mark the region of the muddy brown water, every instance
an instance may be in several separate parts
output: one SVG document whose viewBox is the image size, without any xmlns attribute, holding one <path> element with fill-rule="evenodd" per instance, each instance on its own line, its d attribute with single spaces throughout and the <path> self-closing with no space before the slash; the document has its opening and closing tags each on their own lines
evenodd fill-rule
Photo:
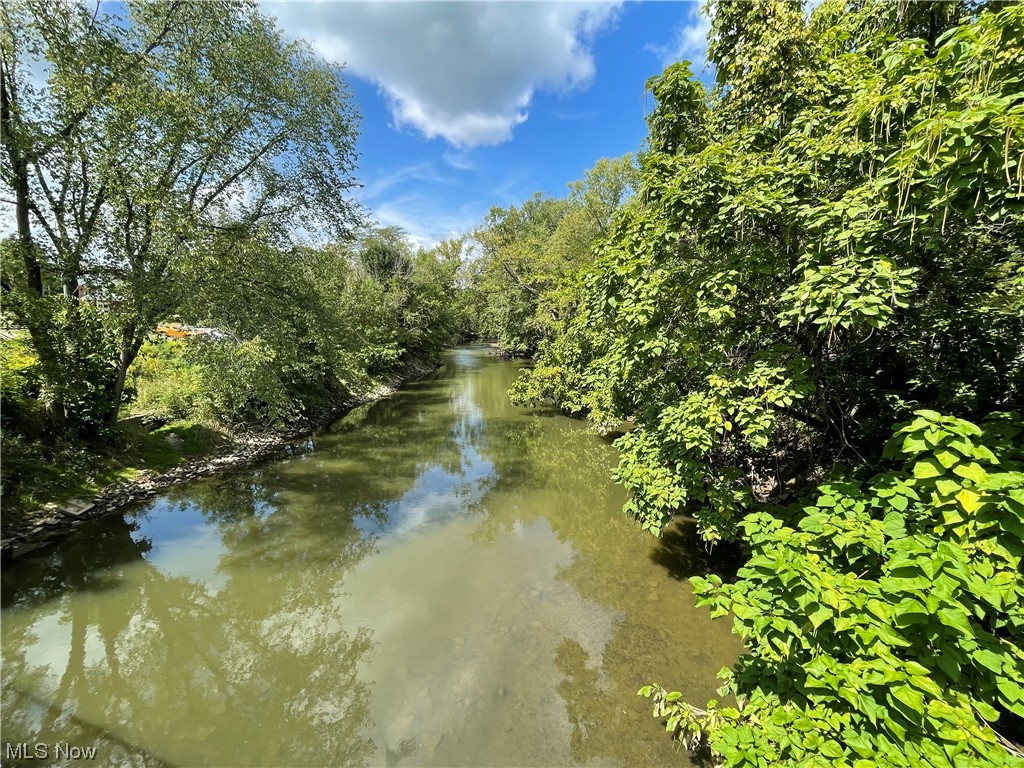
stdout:
<svg viewBox="0 0 1024 768">
<path fill-rule="evenodd" d="M 730 567 L 704 551 L 692 529 L 678 525 L 657 541 L 620 513 L 624 493 L 608 479 L 616 451 L 579 421 L 511 405 L 505 393 L 521 367 L 473 346 L 451 350 L 437 374 L 352 414 L 270 464 L 187 484 L 138 508 L 86 524 L 54 546 L 6 567 L 2 581 L 2 736 L 3 764 L 72 763 L 67 747 L 96 748 L 95 765 L 623 765 L 688 765 L 688 757 L 669 740 L 636 689 L 654 680 L 683 691 L 696 703 L 715 696 L 717 670 L 733 662 L 741 649 L 726 621 L 711 622 L 706 609 L 694 607 L 686 576 Z"/>
</svg>

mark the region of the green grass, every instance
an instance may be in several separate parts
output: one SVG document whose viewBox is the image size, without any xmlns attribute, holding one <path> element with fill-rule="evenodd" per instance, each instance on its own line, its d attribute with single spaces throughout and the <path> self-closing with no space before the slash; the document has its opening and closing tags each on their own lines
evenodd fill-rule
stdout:
<svg viewBox="0 0 1024 768">
<path fill-rule="evenodd" d="M 30 512 L 50 502 L 60 503 L 73 498 L 88 500 L 100 490 L 119 481 L 135 479 L 142 472 L 161 473 L 190 458 L 211 453 L 231 440 L 225 432 L 197 422 L 180 421 L 150 432 L 137 425 L 123 424 L 113 440 L 100 443 L 64 442 L 51 446 L 8 438 L 3 441 L 2 521 L 5 527 L 19 522 Z"/>
</svg>

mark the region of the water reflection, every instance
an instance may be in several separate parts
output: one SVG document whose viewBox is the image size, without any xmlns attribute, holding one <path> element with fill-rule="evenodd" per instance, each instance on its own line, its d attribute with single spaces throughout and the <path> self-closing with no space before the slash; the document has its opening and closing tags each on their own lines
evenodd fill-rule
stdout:
<svg viewBox="0 0 1024 768">
<path fill-rule="evenodd" d="M 298 444 L 287 458 L 254 470 L 186 485 L 130 515 L 82 527 L 58 548 L 8 569 L 3 582 L 3 727 L 7 741 L 66 741 L 103 747 L 113 762 L 236 765 L 452 765 L 661 764 L 681 762 L 635 689 L 652 679 L 688 684 L 697 700 L 712 693 L 716 669 L 733 660 L 739 648 L 722 627 L 694 608 L 679 568 L 709 568 L 681 535 L 660 548 L 619 512 L 623 498 L 607 477 L 615 452 L 577 422 L 511 407 L 505 394 L 518 368 L 473 348 L 452 351 L 439 375 L 347 416 L 332 429 Z"/>
<path fill-rule="evenodd" d="M 361 764 L 368 759 L 374 747 L 367 735 L 370 685 L 357 677 L 357 664 L 373 645 L 369 631 L 345 632 L 336 617 L 340 582 L 330 576 L 314 580 L 274 568 L 250 569 L 244 576 L 228 568 L 210 585 L 211 555 L 221 547 L 186 549 L 185 559 L 163 554 L 154 563 L 143 559 L 149 541 L 122 519 L 107 519 L 100 541 L 119 541 L 118 557 L 105 559 L 84 540 L 66 544 L 80 568 L 68 568 L 68 562 L 36 562 L 40 582 L 64 578 L 67 589 L 51 596 L 16 594 L 3 619 L 5 740 L 95 743 L 112 755 L 137 754 L 177 764 Z M 357 547 L 340 550 L 336 564 L 343 569 L 364 553 Z M 245 581 L 243 588 L 233 588 L 239 577 Z M 90 569 L 88 562 L 108 564 Z M 161 555 L 162 542 L 151 553 Z"/>
</svg>

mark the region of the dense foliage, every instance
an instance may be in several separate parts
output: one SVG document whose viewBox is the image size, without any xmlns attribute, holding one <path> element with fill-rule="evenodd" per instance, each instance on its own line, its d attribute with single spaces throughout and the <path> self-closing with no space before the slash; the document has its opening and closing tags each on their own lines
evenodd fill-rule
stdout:
<svg viewBox="0 0 1024 768">
<path fill-rule="evenodd" d="M 797 765 L 815 756 L 826 765 L 903 766 L 1020 765 L 989 726 L 1007 712 L 1024 717 L 1024 574 L 1024 477 L 1019 425 L 993 418 L 983 430 L 972 423 L 922 410 L 914 421 L 900 428 L 886 448 L 894 466 L 866 481 L 850 475 L 819 486 L 806 506 L 749 515 L 741 524 L 753 554 L 734 584 L 723 585 L 718 577 L 692 579 L 699 603 L 711 604 L 713 617 L 730 613 L 751 652 L 728 677 L 723 692 L 734 694 L 743 708 L 715 706 L 699 711 L 681 702 L 679 695 L 646 687 L 670 729 L 705 735 L 712 749 L 729 765 Z"/>
<path fill-rule="evenodd" d="M 462 241 L 445 241 L 432 250 L 414 253 L 398 229 L 372 227 L 351 247 L 337 244 L 320 248 L 304 246 L 284 251 L 257 243 L 232 251 L 230 265 L 210 263 L 181 310 L 194 322 L 223 331 L 216 336 L 198 336 L 179 341 L 153 339 L 145 344 L 128 377 L 138 396 L 130 407 L 139 412 L 205 419 L 229 424 L 289 421 L 312 410 L 324 409 L 371 388 L 375 380 L 389 377 L 413 361 L 438 361 L 441 350 L 463 339 L 468 326 L 460 285 L 466 265 Z"/>
<path fill-rule="evenodd" d="M 901 20 L 891 6 L 868 4 L 849 12 L 825 2 L 807 25 L 798 3 L 735 3 L 717 8 L 714 30 L 729 30 L 727 57 L 715 61 L 722 84 L 710 97 L 680 63 L 649 84 L 659 104 L 650 116 L 651 136 L 642 160 L 641 199 L 626 207 L 583 280 L 578 314 L 567 332 L 545 345 L 535 373 L 517 390 L 523 400 L 552 399 L 603 424 L 634 417 L 638 427 L 620 442 L 623 458 L 617 476 L 632 492 L 631 509 L 653 532 L 689 504 L 709 540 L 735 537 L 740 517 L 755 504 L 787 499 L 805 468 L 876 455 L 891 425 L 922 405 L 973 416 L 1020 401 L 1024 364 L 1024 255 L 1021 251 L 1022 108 L 1020 103 L 1021 9 L 984 10 L 959 26 L 945 3 L 940 9 L 947 28 L 930 41 L 914 37 L 917 5 Z M 806 64 L 762 76 L 786 88 L 761 87 L 755 60 L 768 67 L 757 52 L 775 45 L 792 47 Z"/>
<path fill-rule="evenodd" d="M 5 342 L 1 360 L 6 463 L 26 440 L 104 433 L 129 401 L 140 411 L 241 423 L 286 421 L 357 392 L 475 331 L 496 338 L 504 352 L 537 358 L 511 390 L 518 403 L 548 401 L 609 431 L 629 420 L 615 477 L 631 492 L 626 510 L 656 535 L 679 513 L 691 513 L 707 543 L 741 538 L 751 558 L 734 583 L 694 578 L 695 594 L 717 616 L 732 615 L 748 649 L 722 689 L 736 706 L 695 707 L 657 685 L 644 687 L 670 731 L 729 765 L 1022 765 L 1021 751 L 1003 734 L 1024 716 L 1024 578 L 1024 456 L 1019 414 L 1024 401 L 1024 7 L 1003 2 L 821 2 L 809 16 L 799 1 L 714 2 L 708 52 L 718 84 L 709 92 L 682 61 L 650 80 L 649 138 L 638 156 L 599 161 L 561 200 L 537 195 L 518 206 L 494 207 L 473 235 L 475 259 L 463 238 L 415 253 L 398 229 L 367 226 L 352 199 L 357 116 L 339 72 L 283 36 L 251 3 L 126 3 L 109 16 L 82 6 L 29 0 L 0 8 L 0 172 L 14 199 L 18 234 L 1 244 L 3 310 L 25 334 Z M 173 320 L 217 331 L 171 343 L 150 335 L 156 324 Z M 48 67 L 45 86 L 29 76 L 41 61 Z M 319 244 L 296 244 L 300 226 Z"/>
<path fill-rule="evenodd" d="M 230 267 L 240 251 L 269 244 L 286 247 L 288 229 L 296 226 L 338 237 L 346 236 L 358 221 L 358 210 L 351 200 L 357 120 L 347 89 L 337 70 L 316 57 L 303 42 L 288 42 L 253 3 L 126 3 L 105 10 L 77 4 L 27 0 L 0 8 L 0 146 L 0 176 L 13 193 L 17 234 L 3 248 L 4 310 L 30 335 L 43 382 L 42 394 L 53 430 L 92 434 L 117 420 L 128 371 L 154 324 L 177 312 L 203 277 Z M 45 84 L 32 72 L 45 72 Z"/>
<path fill-rule="evenodd" d="M 995 732 L 1024 712 L 1021 641 L 1021 432 L 1012 425 L 1024 395 L 1024 10 L 1017 4 L 822 2 L 809 17 L 799 1 L 714 3 L 708 52 L 719 82 L 709 93 L 682 61 L 647 83 L 655 99 L 635 198 L 620 208 L 593 256 L 559 284 L 571 307 L 540 341 L 537 363 L 511 391 L 520 402 L 550 401 L 607 429 L 629 420 L 615 477 L 631 491 L 627 509 L 656 535 L 680 511 L 693 514 L 706 541 L 744 539 L 753 556 L 734 585 L 695 579 L 695 591 L 719 616 L 731 612 L 750 650 L 725 685 L 743 706 L 695 708 L 657 686 L 645 688 L 672 731 L 709 746 L 717 759 L 730 765 L 998 765 L 1019 763 L 1019 751 Z"/>
<path fill-rule="evenodd" d="M 83 439 L 101 454 L 124 437 L 117 425 L 124 405 L 137 414 L 202 421 L 214 428 L 282 424 L 351 399 L 398 375 L 415 361 L 436 362 L 442 349 L 466 337 L 472 317 L 463 300 L 468 256 L 463 238 L 415 252 L 401 229 L 372 226 L 353 198 L 358 116 L 339 68 L 319 58 L 301 41 L 289 41 L 252 2 L 131 2 L 92 8 L 79 4 L 29 0 L 0 6 L 0 171 L 15 218 L 16 233 L 1 242 L 4 340 L 1 361 L 5 507 L 18 489 L 32 486 L 32 471 L 52 462 L 68 465 L 67 456 L 87 455 Z M 153 332 L 167 322 L 203 327 L 207 332 L 171 342 Z"/>
<path fill-rule="evenodd" d="M 559 334 L 575 313 L 576 292 L 573 285 L 574 278 L 591 260 L 591 247 L 595 239 L 606 234 L 617 209 L 629 197 L 636 183 L 636 168 L 631 155 L 616 159 L 603 158 L 584 174 L 584 179 L 569 184 L 570 192 L 565 198 L 555 199 L 536 194 L 520 206 L 493 207 L 474 235 L 481 251 L 476 262 L 472 291 L 480 308 L 477 328 L 481 334 L 494 338 L 504 353 L 514 355 L 533 355 L 543 341 Z"/>
<path fill-rule="evenodd" d="M 465 323 L 455 295 L 463 258 L 462 242 L 415 255 L 399 230 L 367 228 L 351 243 L 362 214 L 351 199 L 357 116 L 338 70 L 312 54 L 303 42 L 290 42 L 249 3 L 129 3 L 105 13 L 79 5 L 29 1 L 2 8 L 2 174 L 15 202 L 17 234 L 2 244 L 4 309 L 8 322 L 28 332 L 34 399 L 49 416 L 49 432 L 91 435 L 109 428 L 132 395 L 133 363 L 157 324 L 174 319 L 222 330 L 217 340 L 198 339 L 179 346 L 187 359 L 174 363 L 183 380 L 167 382 L 154 356 L 143 368 L 155 373 L 171 411 L 199 411 L 228 420 L 288 418 L 313 401 L 353 392 L 412 358 L 432 358 L 463 333 Z M 299 226 L 336 246 L 296 246 L 291 235 Z M 23 385 L 5 392 L 5 406 L 25 409 Z"/>
</svg>

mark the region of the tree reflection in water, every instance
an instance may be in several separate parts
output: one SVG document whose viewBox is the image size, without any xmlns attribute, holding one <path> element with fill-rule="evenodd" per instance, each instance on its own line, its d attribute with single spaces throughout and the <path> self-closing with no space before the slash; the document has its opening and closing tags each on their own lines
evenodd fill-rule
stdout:
<svg viewBox="0 0 1024 768">
<path fill-rule="evenodd" d="M 17 582 L 33 586 L 20 589 L 5 578 L 3 650 L 5 740 L 37 742 L 69 741 L 85 746 L 97 745 L 119 761 L 148 765 L 164 762 L 192 764 L 365 764 L 373 751 L 369 718 L 370 686 L 358 678 L 358 665 L 374 645 L 369 630 L 343 631 L 336 610 L 342 575 L 373 549 L 373 543 L 356 536 L 335 550 L 334 559 L 316 558 L 324 573 L 264 561 L 258 568 L 232 569 L 222 586 L 168 574 L 142 557 L 152 546 L 122 518 L 108 518 L 86 539 L 70 540 L 50 557 L 33 560 L 34 575 L 23 574 Z M 203 509 L 218 521 L 227 548 L 243 548 L 258 536 L 260 516 L 253 513 L 261 489 L 253 484 L 248 499 L 234 482 L 230 491 L 215 490 L 203 502 Z M 227 496 L 236 501 L 234 507 L 217 504 Z"/>
</svg>

